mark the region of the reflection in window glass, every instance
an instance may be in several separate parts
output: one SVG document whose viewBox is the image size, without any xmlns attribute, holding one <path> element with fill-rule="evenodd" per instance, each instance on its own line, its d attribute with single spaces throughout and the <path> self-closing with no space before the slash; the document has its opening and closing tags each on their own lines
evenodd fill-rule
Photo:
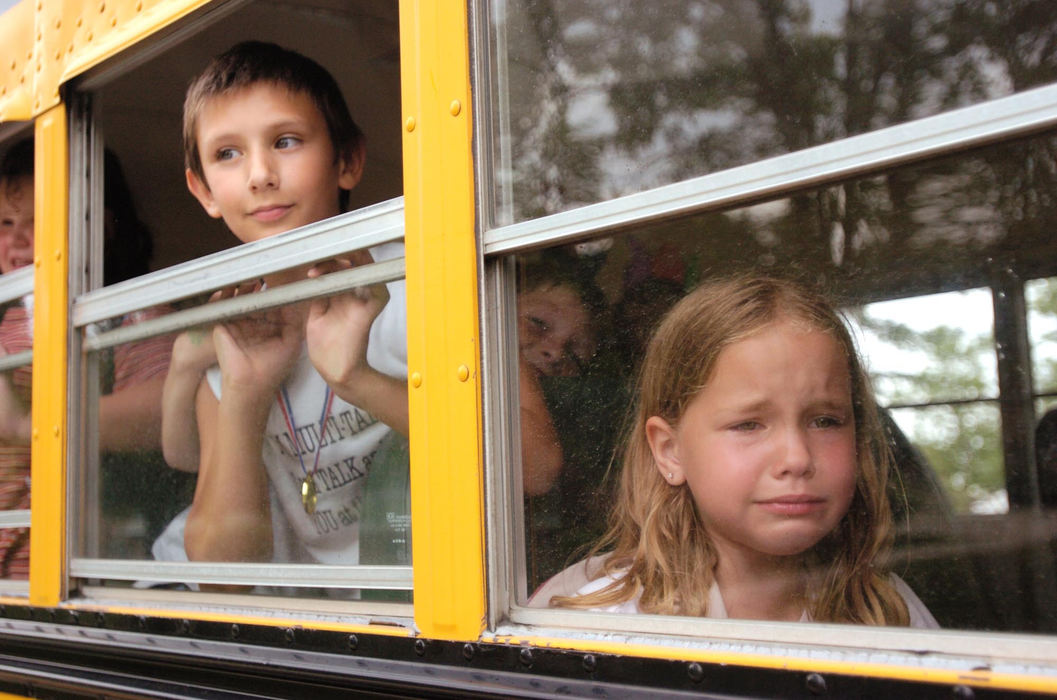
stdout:
<svg viewBox="0 0 1057 700">
<path fill-rule="evenodd" d="M 655 325 L 674 302 L 704 281 L 738 271 L 790 276 L 820 288 L 856 322 L 858 338 L 878 387 L 879 405 L 894 463 L 889 499 L 894 521 L 894 567 L 944 627 L 1051 632 L 1057 630 L 1056 532 L 1050 507 L 1057 502 L 1046 462 L 1032 450 L 1038 415 L 1057 402 L 1046 400 L 1048 371 L 1040 367 L 1032 397 L 1030 356 L 1046 359 L 1053 314 L 1046 307 L 1047 288 L 1023 281 L 1056 277 L 1057 176 L 1052 135 L 978 150 L 811 190 L 751 206 L 634 226 L 591 243 L 519 255 L 517 268 L 522 440 L 535 435 L 537 444 L 521 446 L 526 533 L 525 604 L 544 607 L 551 595 L 572 593 L 586 581 L 583 567 L 554 579 L 554 574 L 583 558 L 602 530 L 613 506 L 614 471 L 610 468 L 632 400 L 636 369 Z M 558 447 L 558 470 L 534 489 L 528 483 L 545 460 L 527 448 Z M 549 280 L 552 306 L 565 310 L 555 320 L 542 317 L 530 292 L 542 286 L 535 280 Z M 527 358 L 540 353 L 537 327 L 552 329 L 548 355 L 565 363 L 536 366 Z M 545 412 L 530 415 L 525 367 L 533 368 Z M 577 353 L 577 336 L 596 338 L 592 354 Z M 553 330 L 579 318 L 573 333 Z M 601 297 L 601 307 L 584 301 Z"/>
<path fill-rule="evenodd" d="M 32 365 L 26 365 L 0 374 L 0 511 L 30 511 L 30 474 L 31 458 L 30 437 Z M 32 350 L 32 294 L 23 299 L 10 303 L 3 310 L 0 322 L 0 350 L 5 356 Z M 29 527 L 6 527 L 0 530 L 0 578 L 27 579 L 29 570 Z"/>
<path fill-rule="evenodd" d="M 1038 86 L 1057 79 L 1057 67 L 1047 47 L 1057 29 L 1057 9 L 1046 3 L 1017 3 L 1015 10 L 997 11 L 991 3 L 949 0 L 903 3 L 836 2 L 817 0 L 778 3 L 557 1 L 524 0 L 501 3 L 493 15 L 494 59 L 503 82 L 494 88 L 501 101 L 492 107 L 504 131 L 495 137 L 507 144 L 510 161 L 495 163 L 499 182 L 510 182 L 511 194 L 501 196 L 497 224 L 540 216 L 743 164 Z"/>
<path fill-rule="evenodd" d="M 880 406 L 888 408 L 897 424 L 912 442 L 918 446 L 942 482 L 958 512 L 1004 512 L 1008 507 L 1005 494 L 1000 421 L 994 400 L 998 395 L 991 290 L 973 290 L 880 302 L 861 307 L 855 315 L 862 339 L 861 351 L 868 365 Z"/>
</svg>

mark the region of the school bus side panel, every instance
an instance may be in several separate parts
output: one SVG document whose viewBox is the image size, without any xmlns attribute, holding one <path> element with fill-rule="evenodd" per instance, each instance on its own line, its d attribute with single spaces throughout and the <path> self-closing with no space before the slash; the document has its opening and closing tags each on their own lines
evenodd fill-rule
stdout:
<svg viewBox="0 0 1057 700">
<path fill-rule="evenodd" d="M 476 639 L 483 627 L 485 608 L 484 555 L 477 262 L 474 230 L 467 9 L 463 1 L 401 1 L 400 11 L 406 256 L 409 325 L 408 341 L 415 622 L 424 636 L 451 639 Z"/>
</svg>

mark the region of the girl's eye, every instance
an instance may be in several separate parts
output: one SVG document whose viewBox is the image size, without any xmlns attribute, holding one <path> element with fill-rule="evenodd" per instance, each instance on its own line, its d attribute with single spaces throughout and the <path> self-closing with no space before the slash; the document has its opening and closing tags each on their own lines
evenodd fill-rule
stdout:
<svg viewBox="0 0 1057 700">
<path fill-rule="evenodd" d="M 731 430 L 739 432 L 748 432 L 756 430 L 762 427 L 762 425 L 755 421 L 745 421 L 738 423 L 731 426 Z"/>
<path fill-rule="evenodd" d="M 528 319 L 533 326 L 539 331 L 543 332 L 549 329 L 547 322 L 537 317 L 529 316 Z"/>
<path fill-rule="evenodd" d="M 819 416 L 812 420 L 812 426 L 818 428 L 833 428 L 840 427 L 845 423 L 842 419 L 833 416 Z"/>
</svg>

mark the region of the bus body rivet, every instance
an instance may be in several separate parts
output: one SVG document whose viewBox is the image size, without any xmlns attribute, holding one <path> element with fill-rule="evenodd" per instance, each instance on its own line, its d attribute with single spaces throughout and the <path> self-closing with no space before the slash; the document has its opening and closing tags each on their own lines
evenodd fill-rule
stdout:
<svg viewBox="0 0 1057 700">
<path fill-rule="evenodd" d="M 975 693 L 971 687 L 963 685 L 958 685 L 953 688 L 952 696 L 958 700 L 971 700 L 975 697 Z"/>
<path fill-rule="evenodd" d="M 180 624 L 180 633 L 185 635 L 190 634 L 191 630 L 191 623 L 189 619 L 183 619 Z"/>
<path fill-rule="evenodd" d="M 823 675 L 816 673 L 809 673 L 805 680 L 805 685 L 808 691 L 815 695 L 821 695 L 827 693 L 827 685 Z"/>
<path fill-rule="evenodd" d="M 416 388 L 421 386 L 422 382 L 422 375 L 418 372 L 413 372 L 410 377 L 412 386 Z"/>
<path fill-rule="evenodd" d="M 416 119 L 412 116 L 408 116 L 405 122 L 405 127 L 408 132 L 413 132 L 416 126 Z"/>
<path fill-rule="evenodd" d="M 287 628 L 284 634 L 286 643 L 289 645 L 293 645 L 295 641 L 295 631 L 291 628 Z"/>
<path fill-rule="evenodd" d="M 40 258 L 36 258 L 34 261 L 34 265 L 37 267 L 40 267 L 41 265 L 41 260 Z"/>
<path fill-rule="evenodd" d="M 418 656 L 424 656 L 426 651 L 426 644 L 425 640 L 421 639 L 417 639 L 414 644 L 414 648 L 415 652 Z"/>
<path fill-rule="evenodd" d="M 530 666 L 533 661 L 533 657 L 532 650 L 528 648 L 522 648 L 519 654 L 519 659 L 522 664 L 526 666 Z"/>
<path fill-rule="evenodd" d="M 236 639 L 239 637 L 240 631 L 238 624 L 232 624 L 230 630 L 230 636 L 232 639 Z"/>
<path fill-rule="evenodd" d="M 450 105 L 449 109 L 452 116 L 457 116 L 461 111 L 461 104 L 459 100 L 453 100 Z"/>
<path fill-rule="evenodd" d="M 33 439 L 39 439 L 39 431 L 37 430 L 33 430 L 32 435 Z"/>
<path fill-rule="evenodd" d="M 462 649 L 462 655 L 466 661 L 470 661 L 474 658 L 475 650 L 473 644 L 469 643 L 465 643 Z"/>
<path fill-rule="evenodd" d="M 347 641 L 348 647 L 350 651 L 355 651 L 358 647 L 358 637 L 354 634 L 350 634 Z"/>
<path fill-rule="evenodd" d="M 701 664 L 695 662 L 688 665 L 688 678 L 695 683 L 699 683 L 704 679 L 705 673 Z"/>
<path fill-rule="evenodd" d="M 583 668 L 585 672 L 589 673 L 593 673 L 596 669 L 597 665 L 597 661 L 595 656 L 591 654 L 588 654 L 583 657 L 582 662 Z"/>
<path fill-rule="evenodd" d="M 460 382 L 465 382 L 469 377 L 469 368 L 465 365 L 460 365 L 457 370 L 457 377 Z"/>
<path fill-rule="evenodd" d="M 53 434 L 57 437 L 59 434 L 60 430 L 58 425 L 54 425 L 56 426 L 53 426 Z"/>
<path fill-rule="evenodd" d="M 61 260 L 62 254 L 60 250 L 56 250 L 55 253 L 55 259 L 57 260 Z"/>
</svg>

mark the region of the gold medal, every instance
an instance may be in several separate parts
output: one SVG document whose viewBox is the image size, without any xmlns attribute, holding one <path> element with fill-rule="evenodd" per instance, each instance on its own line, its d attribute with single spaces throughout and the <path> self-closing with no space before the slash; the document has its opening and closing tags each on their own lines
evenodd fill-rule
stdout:
<svg viewBox="0 0 1057 700">
<path fill-rule="evenodd" d="M 312 475 L 306 475 L 301 484 L 301 498 L 304 509 L 307 514 L 312 515 L 315 511 L 317 500 L 317 492 Z"/>
</svg>

